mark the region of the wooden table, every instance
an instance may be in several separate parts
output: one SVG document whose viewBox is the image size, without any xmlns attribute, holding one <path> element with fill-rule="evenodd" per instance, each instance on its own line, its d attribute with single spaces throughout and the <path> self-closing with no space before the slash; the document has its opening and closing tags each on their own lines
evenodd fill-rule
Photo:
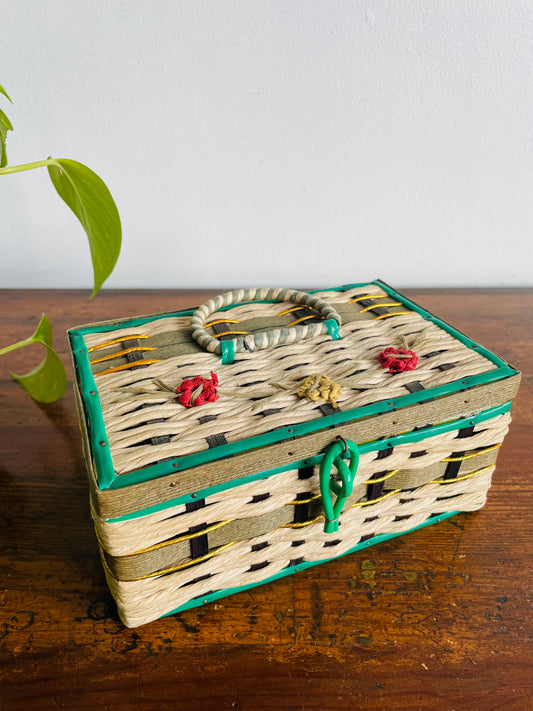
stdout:
<svg viewBox="0 0 533 711">
<path fill-rule="evenodd" d="M 315 711 L 364 709 L 533 710 L 533 629 L 531 608 L 533 531 L 531 452 L 533 445 L 533 290 L 508 290 L 409 290 L 410 296 L 518 367 L 524 373 L 521 389 L 513 407 L 514 423 L 503 447 L 487 505 L 481 512 L 457 517 L 319 567 L 134 630 L 122 627 L 106 586 L 89 514 L 87 483 L 71 386 L 63 400 L 45 407 L 35 403 L 9 378 L 7 367 L 19 373 L 35 364 L 41 353 L 20 351 L 3 358 L 0 364 L 0 711 L 47 709 L 261 710 L 296 709 Z M 64 334 L 67 327 L 103 319 L 191 307 L 212 295 L 205 292 L 153 291 L 106 291 L 89 303 L 86 292 L 50 290 L 0 292 L 0 346 L 30 336 L 43 309 L 54 323 L 58 350 L 68 364 Z"/>
</svg>

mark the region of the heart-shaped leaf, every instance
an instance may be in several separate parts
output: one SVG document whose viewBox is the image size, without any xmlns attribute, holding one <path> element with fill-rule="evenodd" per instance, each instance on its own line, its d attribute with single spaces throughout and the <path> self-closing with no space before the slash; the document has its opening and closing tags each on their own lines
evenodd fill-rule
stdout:
<svg viewBox="0 0 533 711">
<path fill-rule="evenodd" d="M 7 132 L 9 130 L 13 130 L 11 123 L 5 114 L 0 108 L 0 168 L 7 166 L 6 140 Z"/>
<path fill-rule="evenodd" d="M 90 298 L 94 297 L 113 270 L 119 255 L 121 246 L 121 225 L 118 211 L 110 192 L 100 177 L 85 165 L 69 159 L 56 159 L 48 158 L 47 163 L 49 175 L 56 190 L 65 203 L 69 206 L 81 223 L 88 237 L 94 273 L 94 289 Z"/>
<path fill-rule="evenodd" d="M 13 103 L 11 99 L 1 84 L 0 85 L 0 93 L 6 97 L 8 99 L 10 103 Z"/>
<path fill-rule="evenodd" d="M 43 345 L 46 349 L 45 359 L 29 373 L 22 375 L 10 373 L 11 377 L 17 382 L 36 400 L 40 402 L 52 402 L 62 397 L 66 390 L 67 382 L 65 369 L 59 357 L 52 347 L 52 327 L 48 318 L 43 314 L 35 333 L 27 339 L 4 349 L 4 352 L 36 343 Z"/>
</svg>

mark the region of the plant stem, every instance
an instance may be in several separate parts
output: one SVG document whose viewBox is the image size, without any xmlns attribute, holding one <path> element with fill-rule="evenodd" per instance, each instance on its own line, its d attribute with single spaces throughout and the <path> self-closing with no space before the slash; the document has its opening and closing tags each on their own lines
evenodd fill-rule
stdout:
<svg viewBox="0 0 533 711">
<path fill-rule="evenodd" d="M 12 351 L 34 343 L 35 341 L 30 336 L 30 338 L 23 340 L 0 349 L 0 356 Z"/>
<path fill-rule="evenodd" d="M 13 166 L 8 166 L 0 169 L 0 174 L 6 174 L 24 171 L 46 166 L 52 163 L 54 161 L 51 159 L 47 159 L 45 160 Z"/>
</svg>

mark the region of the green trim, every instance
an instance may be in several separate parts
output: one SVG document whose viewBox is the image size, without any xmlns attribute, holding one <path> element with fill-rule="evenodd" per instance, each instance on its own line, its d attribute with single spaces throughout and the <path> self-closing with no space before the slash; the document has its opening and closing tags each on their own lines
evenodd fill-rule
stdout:
<svg viewBox="0 0 533 711">
<path fill-rule="evenodd" d="M 221 353 L 221 364 L 224 365 L 233 363 L 235 359 L 235 346 L 233 340 L 229 340 L 227 341 L 220 341 Z"/>
<path fill-rule="evenodd" d="M 324 326 L 325 325 L 332 340 L 341 340 L 341 336 L 339 330 L 339 326 L 338 322 L 334 319 L 329 319 L 324 322 Z"/>
<path fill-rule="evenodd" d="M 319 420 L 298 424 L 173 460 L 163 462 L 119 476 L 115 473 L 107 442 L 107 438 L 98 397 L 90 396 L 91 392 L 98 392 L 90 367 L 87 349 L 78 342 L 85 334 L 104 331 L 111 331 L 142 324 L 161 318 L 192 315 L 193 310 L 157 315 L 122 321 L 111 325 L 84 328 L 68 331 L 72 341 L 76 346 L 73 351 L 79 374 L 81 391 L 88 412 L 92 451 L 97 465 L 99 489 L 119 488 L 146 481 L 225 457 L 235 455 L 252 448 L 261 447 L 311 433 L 331 426 L 393 410 L 505 378 L 518 373 L 501 359 L 396 291 L 380 280 L 373 282 L 342 286 L 343 289 L 376 285 L 427 320 L 433 322 L 468 347 L 474 349 L 498 367 L 495 369 L 438 387 L 409 394 L 398 398 L 332 414 Z M 337 291 L 339 286 L 329 289 L 320 289 L 315 291 Z M 226 310 L 236 305 L 230 305 L 220 310 Z"/>
<path fill-rule="evenodd" d="M 323 458 L 323 454 L 300 460 L 272 469 L 260 472 L 218 485 L 198 490 L 137 511 L 114 518 L 106 519 L 110 523 L 136 519 L 177 505 L 189 503 L 203 499 L 223 491 L 293 469 L 319 465 Z M 373 451 L 378 451 L 407 443 L 413 443 L 457 429 L 474 426 L 499 415 L 508 412 L 511 407 L 511 400 L 505 404 L 488 409 L 474 416 L 436 425 L 430 429 L 416 430 L 383 440 L 377 440 L 359 444 L 358 449 L 361 454 Z"/>
<path fill-rule="evenodd" d="M 340 558 L 358 551 L 383 542 L 415 531 L 425 527 L 445 520 L 462 512 L 458 511 L 453 511 L 429 518 L 421 524 L 409 530 L 402 532 L 387 534 L 380 534 L 369 540 L 358 544 L 346 552 L 334 557 L 317 561 L 304 562 L 295 566 L 290 566 L 277 573 L 263 580 L 246 585 L 226 589 L 193 599 L 173 610 L 161 616 L 164 617 L 176 614 L 192 608 L 198 607 L 227 596 L 241 592 L 263 585 L 267 584 L 287 576 L 307 569 L 323 563 L 331 562 Z"/>
<path fill-rule="evenodd" d="M 87 415 L 91 452 L 95 462 L 99 486 L 103 488 L 108 488 L 116 477 L 113 465 L 104 422 L 99 394 L 90 367 L 88 350 L 82 335 L 76 331 L 70 331 L 68 334 L 71 340 L 71 345 L 79 376 L 83 401 Z"/>
</svg>

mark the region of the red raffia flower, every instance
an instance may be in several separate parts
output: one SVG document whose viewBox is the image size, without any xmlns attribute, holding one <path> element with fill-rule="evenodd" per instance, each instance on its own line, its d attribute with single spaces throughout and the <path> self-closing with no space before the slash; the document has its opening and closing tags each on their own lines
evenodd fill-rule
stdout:
<svg viewBox="0 0 533 711">
<path fill-rule="evenodd" d="M 184 380 L 177 388 L 176 391 L 179 396 L 178 401 L 184 406 L 188 408 L 202 405 L 206 403 L 216 401 L 218 398 L 217 390 L 218 380 L 217 374 L 211 371 L 211 379 L 200 377 L 196 377 Z"/>
<path fill-rule="evenodd" d="M 399 373 L 404 371 L 413 370 L 416 368 L 418 361 L 418 357 L 415 352 L 402 348 L 387 347 L 384 351 L 379 354 L 379 361 L 383 368 L 388 370 L 389 373 Z"/>
</svg>

